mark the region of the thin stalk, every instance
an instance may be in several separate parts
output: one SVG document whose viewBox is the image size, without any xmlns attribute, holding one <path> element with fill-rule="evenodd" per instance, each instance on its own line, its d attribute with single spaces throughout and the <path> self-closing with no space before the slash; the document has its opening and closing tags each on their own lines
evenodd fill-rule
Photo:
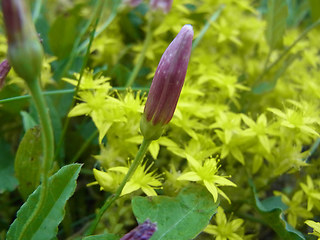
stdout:
<svg viewBox="0 0 320 240">
<path fill-rule="evenodd" d="M 209 28 L 211 24 L 212 23 L 216 21 L 220 15 L 225 6 L 226 5 L 221 5 L 218 9 L 218 10 L 213 13 L 210 17 L 209 19 L 202 28 L 199 34 L 195 40 L 193 42 L 192 46 L 192 50 L 197 47 L 197 46 L 201 40 L 202 39 Z"/>
<path fill-rule="evenodd" d="M 47 96 L 63 94 L 74 93 L 75 91 L 75 89 L 63 89 L 65 90 L 60 90 L 46 91 L 42 93 L 43 95 Z M 27 95 L 12 97 L 0 100 L 0 104 L 11 102 L 28 99 L 32 97 L 32 96 L 27 94 Z M 131 89 L 134 91 L 139 91 L 146 92 L 150 91 L 148 87 L 132 87 Z M 114 87 L 110 89 L 113 90 L 122 91 L 126 91 L 128 89 L 124 87 Z"/>
<path fill-rule="evenodd" d="M 300 35 L 291 45 L 286 48 L 285 49 L 282 53 L 270 66 L 266 68 L 256 81 L 258 82 L 261 81 L 266 74 L 285 57 L 296 44 L 302 39 L 313 29 L 319 25 L 320 25 L 320 19 L 319 19 L 304 30 Z"/>
<path fill-rule="evenodd" d="M 146 36 L 144 41 L 142 50 L 139 55 L 138 60 L 133 70 L 130 75 L 128 80 L 125 86 L 127 88 L 132 86 L 142 66 L 147 50 L 151 42 L 152 38 L 152 24 L 153 20 L 152 15 L 148 20 Z"/>
<path fill-rule="evenodd" d="M 89 145 L 98 134 L 100 132 L 97 130 L 95 130 L 90 136 L 82 145 L 70 162 L 71 163 L 73 163 L 77 161 L 82 154 L 87 148 Z"/>
<path fill-rule="evenodd" d="M 98 11 L 96 20 L 94 24 L 92 32 L 91 32 L 89 44 L 87 48 L 86 54 L 82 66 L 80 73 L 80 75 L 77 86 L 76 87 L 74 96 L 75 95 L 76 96 L 80 88 L 81 81 L 83 76 L 86 65 L 90 54 L 90 50 L 92 43 L 94 39 L 94 34 L 100 19 L 102 13 L 104 2 L 104 0 L 100 0 L 98 6 Z M 66 120 L 64 124 L 63 130 L 60 137 L 59 142 L 58 142 L 55 154 L 55 158 L 56 158 L 62 146 L 63 140 L 66 132 L 69 125 L 70 118 L 66 118 Z M 72 102 L 69 109 L 71 109 L 75 104 L 76 100 L 77 99 L 73 98 Z M 59 162 L 60 165 L 62 165 L 62 162 Z"/>
<path fill-rule="evenodd" d="M 105 212 L 120 196 L 123 189 L 125 185 L 130 179 L 131 177 L 134 173 L 136 169 L 140 164 L 142 162 L 143 158 L 147 151 L 149 146 L 152 141 L 150 140 L 146 140 L 144 139 L 135 158 L 130 167 L 128 171 L 120 185 L 116 191 L 116 193 L 108 199 L 107 200 L 101 208 L 95 218 L 93 222 L 86 233 L 86 236 L 93 234 L 93 233 L 97 226 L 101 218 Z"/>
<path fill-rule="evenodd" d="M 37 111 L 39 115 L 41 126 L 42 145 L 43 153 L 42 180 L 40 196 L 39 201 L 35 209 L 24 225 L 20 235 L 19 240 L 24 240 L 29 227 L 31 224 L 40 213 L 43 206 L 47 198 L 48 186 L 49 171 L 52 165 L 53 158 L 54 154 L 54 140 L 52 127 L 48 108 L 44 97 L 41 91 L 40 86 L 38 79 L 34 79 L 32 82 L 28 82 L 28 86 L 36 106 Z"/>
<path fill-rule="evenodd" d="M 42 5 L 42 0 L 36 0 L 34 6 L 32 13 L 32 19 L 34 23 L 36 23 L 39 17 Z"/>
</svg>

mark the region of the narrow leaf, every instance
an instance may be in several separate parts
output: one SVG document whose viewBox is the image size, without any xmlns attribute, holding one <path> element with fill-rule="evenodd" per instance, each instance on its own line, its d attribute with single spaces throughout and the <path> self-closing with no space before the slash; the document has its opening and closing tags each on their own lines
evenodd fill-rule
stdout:
<svg viewBox="0 0 320 240">
<path fill-rule="evenodd" d="M 266 35 L 266 39 L 269 46 L 272 50 L 276 48 L 278 48 L 282 46 L 282 42 L 284 33 L 286 28 L 286 19 L 288 15 L 288 9 L 287 4 L 285 0 L 269 0 L 268 3 L 267 22 Z"/>
<path fill-rule="evenodd" d="M 255 204 L 257 209 L 261 215 L 263 219 L 278 235 L 282 239 L 299 240 L 303 240 L 305 239 L 302 233 L 295 229 L 288 223 L 286 221 L 284 217 L 284 211 L 287 207 L 281 200 L 281 196 L 270 197 L 262 201 L 260 201 L 257 194 L 256 189 L 252 180 L 249 180 L 249 183 L 252 189 L 254 197 Z"/>
<path fill-rule="evenodd" d="M 132 201 L 132 205 L 133 211 L 139 223 L 144 222 L 148 217 L 151 222 L 156 222 L 158 229 L 150 239 L 155 240 L 189 239 L 195 238 L 208 224 L 211 218 L 216 212 L 219 203 L 215 203 L 210 193 L 201 185 L 195 185 L 184 188 L 175 198 L 165 196 L 147 197 L 135 197 Z"/>
<path fill-rule="evenodd" d="M 41 162 L 41 142 L 40 127 L 35 127 L 29 129 L 24 136 L 19 146 L 16 156 L 14 165 L 15 169 L 15 174 L 19 182 L 19 190 L 23 198 L 25 199 L 36 189 L 40 182 Z"/>
<path fill-rule="evenodd" d="M 56 235 L 59 223 L 62 221 L 65 212 L 64 209 L 67 200 L 71 197 L 75 190 L 77 178 L 81 168 L 81 164 L 71 164 L 61 168 L 56 174 L 49 178 L 49 194 L 43 207 L 41 210 L 41 214 L 31 223 L 25 235 L 25 239 L 39 240 L 48 239 L 53 239 Z M 16 219 L 10 227 L 7 236 L 7 240 L 13 240 L 20 239 L 21 230 L 28 219 L 34 210 L 39 200 L 41 186 L 39 186 L 34 193 L 30 195 L 28 199 L 18 211 Z"/>
</svg>

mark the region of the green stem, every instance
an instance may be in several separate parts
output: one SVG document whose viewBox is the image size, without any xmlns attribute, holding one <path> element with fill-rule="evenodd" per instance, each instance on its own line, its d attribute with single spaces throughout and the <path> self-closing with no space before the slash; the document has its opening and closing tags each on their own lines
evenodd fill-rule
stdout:
<svg viewBox="0 0 320 240">
<path fill-rule="evenodd" d="M 304 30 L 301 34 L 291 45 L 287 47 L 277 59 L 267 68 L 265 68 L 265 69 L 261 75 L 259 77 L 256 82 L 257 82 L 261 81 L 266 74 L 285 57 L 296 44 L 302 39 L 313 29 L 319 25 L 320 25 L 320 19 L 319 19 Z"/>
<path fill-rule="evenodd" d="M 101 218 L 105 212 L 112 204 L 114 202 L 119 198 L 123 189 L 125 185 L 130 179 L 131 177 L 134 173 L 136 169 L 140 164 L 143 159 L 144 155 L 145 155 L 152 140 L 146 140 L 144 139 L 135 158 L 130 167 L 128 171 L 120 185 L 116 191 L 116 193 L 107 200 L 101 208 L 95 218 L 95 219 L 91 225 L 86 233 L 86 236 L 93 234 L 93 233 Z"/>
<path fill-rule="evenodd" d="M 36 0 L 34 6 L 32 14 L 32 19 L 34 23 L 36 23 L 39 17 L 42 5 L 42 0 Z"/>
<path fill-rule="evenodd" d="M 131 73 L 129 78 L 125 86 L 127 88 L 132 86 L 142 66 L 147 50 L 151 42 L 152 38 L 152 25 L 153 19 L 151 16 L 148 21 L 147 27 L 147 31 L 143 46 L 142 50 L 138 58 L 138 60 L 132 72 Z"/>
<path fill-rule="evenodd" d="M 37 111 L 39 115 L 41 126 L 42 145 L 43 155 L 42 178 L 41 191 L 39 201 L 35 209 L 30 216 L 24 226 L 21 232 L 19 239 L 20 240 L 26 239 L 24 235 L 27 233 L 29 227 L 35 219 L 40 213 L 42 207 L 46 201 L 48 189 L 48 185 L 49 171 L 52 165 L 53 158 L 54 152 L 54 140 L 52 127 L 48 108 L 44 97 L 41 91 L 40 86 L 38 79 L 33 80 L 28 82 L 28 86 L 36 106 Z"/>
<path fill-rule="evenodd" d="M 87 48 L 86 54 L 84 59 L 80 73 L 80 75 L 77 86 L 76 85 L 75 94 L 73 95 L 77 96 L 77 94 L 80 88 L 81 82 L 88 59 L 90 54 L 90 50 L 92 43 L 94 39 L 94 35 L 101 16 L 103 8 L 104 2 L 104 0 L 100 0 L 98 5 L 97 6 L 97 15 L 96 20 L 94 24 L 92 32 L 91 32 L 89 44 Z M 69 125 L 70 118 L 67 118 L 64 124 L 64 126 L 58 143 L 57 146 L 55 154 L 55 158 L 56 158 L 62 146 L 63 140 Z M 75 104 L 77 98 L 73 98 L 72 102 L 69 108 L 70 109 L 72 109 Z M 64 163 L 60 160 L 58 165 L 62 166 L 63 164 Z"/>
<path fill-rule="evenodd" d="M 70 162 L 71 163 L 73 163 L 77 161 L 82 154 L 87 148 L 89 145 L 98 134 L 100 132 L 97 130 L 95 130 L 90 136 L 82 145 Z"/>
</svg>

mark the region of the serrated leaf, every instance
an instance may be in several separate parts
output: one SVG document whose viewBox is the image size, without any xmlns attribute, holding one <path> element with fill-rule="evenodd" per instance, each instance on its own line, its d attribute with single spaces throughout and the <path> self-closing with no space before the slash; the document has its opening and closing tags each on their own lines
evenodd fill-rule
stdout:
<svg viewBox="0 0 320 240">
<path fill-rule="evenodd" d="M 309 2 L 309 3 L 311 14 L 313 21 L 315 21 L 319 19 L 320 17 L 320 1 L 318 0 L 308 0 Z"/>
<path fill-rule="evenodd" d="M 14 191 L 18 184 L 18 180 L 15 178 L 14 173 L 14 157 L 10 151 L 11 147 L 10 145 L 1 138 L 0 139 L 0 189 L 0 193 L 2 193 L 6 191 Z"/>
<path fill-rule="evenodd" d="M 23 199 L 27 199 L 28 196 L 36 189 L 40 182 L 41 164 L 42 166 L 41 159 L 41 154 L 42 150 L 40 129 L 39 127 L 35 127 L 29 129 L 24 136 L 20 144 L 16 154 L 15 163 L 14 161 L 15 174 L 19 182 L 19 186 L 18 188 L 23 198 Z"/>
<path fill-rule="evenodd" d="M 208 224 L 212 216 L 216 213 L 219 203 L 214 202 L 211 194 L 201 185 L 194 185 L 182 189 L 178 196 L 174 198 L 165 196 L 147 197 L 133 197 L 132 204 L 133 211 L 139 223 L 143 223 L 148 217 L 151 222 L 157 222 L 157 230 L 152 237 L 151 240 L 170 240 L 174 239 L 181 240 L 187 240 L 195 238 Z"/>
<path fill-rule="evenodd" d="M 269 0 L 268 3 L 267 22 L 266 35 L 266 39 L 269 46 L 272 50 L 276 48 L 281 47 L 283 43 L 282 44 L 283 37 L 286 27 L 286 19 L 288 15 L 288 9 L 286 1 L 282 0 Z"/>
<path fill-rule="evenodd" d="M 98 235 L 88 236 L 82 239 L 83 240 L 118 240 L 121 238 L 116 235 L 107 233 L 106 234 L 102 234 Z"/>
<path fill-rule="evenodd" d="M 49 178 L 49 182 L 48 191 L 49 195 L 46 200 L 41 212 L 29 226 L 27 230 L 26 229 L 25 239 L 39 240 L 48 239 L 53 239 L 56 235 L 58 227 L 64 216 L 64 208 L 67 201 L 72 195 L 74 193 L 76 186 L 76 180 L 81 168 L 81 164 L 71 164 L 61 168 L 59 171 Z M 38 202 L 41 189 L 40 185 L 29 197 L 17 213 L 17 217 L 9 229 L 7 236 L 7 240 L 13 240 L 20 239 L 21 230 L 34 210 Z"/>
<path fill-rule="evenodd" d="M 257 209 L 261 215 L 263 219 L 278 235 L 282 239 L 299 240 L 303 240 L 305 239 L 302 233 L 295 229 L 288 223 L 286 221 L 284 217 L 284 211 L 288 208 L 281 200 L 281 196 L 276 196 L 270 197 L 262 201 L 260 201 L 256 191 L 256 189 L 252 180 L 249 180 L 250 188 L 251 186 L 253 192 L 255 204 Z"/>
</svg>

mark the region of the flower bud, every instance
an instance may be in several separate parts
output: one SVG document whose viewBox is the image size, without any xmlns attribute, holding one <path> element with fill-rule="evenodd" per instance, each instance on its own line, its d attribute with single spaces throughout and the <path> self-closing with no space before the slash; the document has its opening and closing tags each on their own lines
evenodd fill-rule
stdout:
<svg viewBox="0 0 320 240">
<path fill-rule="evenodd" d="M 173 0 L 150 0 L 150 8 L 153 10 L 161 10 L 166 14 L 170 11 L 172 4 Z"/>
<path fill-rule="evenodd" d="M 132 230 L 120 239 L 121 240 L 149 240 L 157 229 L 157 225 L 156 223 L 152 223 L 148 218 L 147 220 Z"/>
<path fill-rule="evenodd" d="M 11 67 L 7 59 L 6 59 L 0 63 L 0 89 L 4 86 L 5 80 L 5 79 L 11 68 Z"/>
<path fill-rule="evenodd" d="M 31 18 L 30 12 L 28 11 L 24 0 L 2 0 L 2 8 L 4 20 L 8 42 L 8 59 L 10 64 L 14 69 L 19 76 L 27 81 L 31 81 L 37 78 L 41 70 L 43 54 L 43 50 Z"/>
<path fill-rule="evenodd" d="M 146 139 L 155 140 L 161 136 L 163 128 L 171 119 L 174 113 L 180 94 L 184 81 L 191 52 L 193 33 L 193 29 L 191 25 L 185 25 L 181 30 L 174 40 L 173 40 L 164 53 L 161 58 L 153 80 L 150 89 L 142 118 L 140 124 L 141 132 Z"/>
</svg>

